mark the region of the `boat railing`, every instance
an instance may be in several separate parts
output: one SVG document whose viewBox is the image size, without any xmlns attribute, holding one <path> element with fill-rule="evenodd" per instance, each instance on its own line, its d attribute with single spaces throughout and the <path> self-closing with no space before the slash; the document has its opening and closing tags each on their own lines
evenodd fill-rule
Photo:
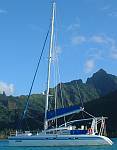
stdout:
<svg viewBox="0 0 117 150">
<path fill-rule="evenodd" d="M 10 131 L 10 136 L 16 136 L 16 131 Z"/>
<path fill-rule="evenodd" d="M 20 131 L 14 130 L 16 131 L 10 131 L 10 136 L 21 136 L 22 135 L 27 136 L 38 135 L 40 133 L 36 131 L 30 131 L 32 132 L 28 131 L 24 131 L 26 132 Z"/>
<path fill-rule="evenodd" d="M 67 122 L 66 125 L 71 125 L 72 124 L 76 122 L 91 121 L 89 120 L 97 119 L 99 123 L 100 123 L 102 119 L 109 119 L 106 117 L 96 117 L 94 118 L 90 118 L 82 119 L 74 120 Z M 63 124 L 58 127 L 64 127 L 65 125 L 65 124 Z"/>
</svg>

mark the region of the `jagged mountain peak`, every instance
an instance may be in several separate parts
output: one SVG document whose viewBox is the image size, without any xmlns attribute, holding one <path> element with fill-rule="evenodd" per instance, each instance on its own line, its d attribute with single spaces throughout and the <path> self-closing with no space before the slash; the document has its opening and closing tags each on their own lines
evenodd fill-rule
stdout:
<svg viewBox="0 0 117 150">
<path fill-rule="evenodd" d="M 95 88 L 101 97 L 102 96 L 103 96 L 109 93 L 110 92 L 117 90 L 117 85 L 116 81 L 117 79 L 112 75 L 107 73 L 105 70 L 102 69 L 98 70 L 95 74 L 94 72 L 93 76 L 87 79 L 86 84 L 91 86 Z"/>
<path fill-rule="evenodd" d="M 103 69 L 102 68 L 100 69 L 94 74 L 98 73 L 99 75 L 99 73 L 103 74 L 107 74 L 107 72 Z"/>
<path fill-rule="evenodd" d="M 100 78 L 98 79 L 108 77 L 108 73 L 103 69 L 101 69 L 99 70 L 93 74 L 90 78 L 87 78 L 86 84 L 89 84 L 91 80 L 98 80 L 96 79 Z"/>
<path fill-rule="evenodd" d="M 94 73 L 92 77 L 97 77 L 100 76 L 98 77 L 103 76 L 108 76 L 108 73 L 103 69 L 98 70 L 96 73 Z"/>
</svg>

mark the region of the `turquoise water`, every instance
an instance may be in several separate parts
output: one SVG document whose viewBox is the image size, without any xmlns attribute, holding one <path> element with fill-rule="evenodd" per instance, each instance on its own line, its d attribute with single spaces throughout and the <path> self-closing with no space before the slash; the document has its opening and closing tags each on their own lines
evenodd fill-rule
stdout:
<svg viewBox="0 0 117 150">
<path fill-rule="evenodd" d="M 72 147 L 42 147 L 44 148 L 40 147 L 8 147 L 8 142 L 6 141 L 0 141 L 0 150 L 117 150 L 117 138 L 112 138 L 114 139 L 110 139 L 115 143 L 111 146 L 86 146 Z"/>
</svg>

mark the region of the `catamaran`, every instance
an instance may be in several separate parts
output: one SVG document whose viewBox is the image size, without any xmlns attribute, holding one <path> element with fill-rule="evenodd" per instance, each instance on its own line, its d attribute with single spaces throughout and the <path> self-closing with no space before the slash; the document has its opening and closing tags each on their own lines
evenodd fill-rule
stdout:
<svg viewBox="0 0 117 150">
<path fill-rule="evenodd" d="M 81 107 L 77 105 L 69 106 L 70 107 L 57 108 L 55 105 L 55 109 L 49 111 L 49 98 L 50 94 L 49 93 L 50 85 L 51 65 L 53 43 L 54 29 L 54 23 L 56 7 L 56 3 L 54 1 L 52 4 L 52 14 L 51 25 L 50 44 L 48 62 L 48 70 L 47 83 L 46 96 L 45 111 L 44 130 L 38 133 L 34 134 L 29 131 L 26 131 L 22 133 L 17 131 L 13 135 L 11 134 L 8 138 L 9 142 L 9 146 L 44 146 L 76 146 L 85 145 L 83 146 L 90 145 L 112 145 L 113 143 L 108 137 L 104 136 L 105 130 L 105 121 L 106 117 L 95 117 L 87 112 L 85 111 L 84 107 Z M 80 113 L 85 113 L 90 116 L 88 118 L 84 118 L 65 122 L 63 124 L 59 125 L 58 126 L 57 120 L 61 118 L 64 118 L 69 116 L 73 114 Z M 50 127 L 50 123 L 51 123 L 54 122 L 56 124 Z M 24 112 L 25 115 L 27 107 L 27 105 L 26 108 Z M 89 122 L 91 123 L 89 125 L 88 121 Z M 74 124 L 77 123 L 77 125 Z"/>
</svg>

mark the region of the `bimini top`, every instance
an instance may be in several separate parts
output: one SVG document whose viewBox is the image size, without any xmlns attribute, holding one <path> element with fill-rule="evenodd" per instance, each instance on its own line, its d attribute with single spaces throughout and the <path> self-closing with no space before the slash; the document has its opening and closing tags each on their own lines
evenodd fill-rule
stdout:
<svg viewBox="0 0 117 150">
<path fill-rule="evenodd" d="M 61 108 L 54 110 L 48 111 L 47 114 L 47 118 L 48 122 L 50 120 L 52 120 L 63 117 L 64 116 L 66 116 L 72 114 L 77 113 L 83 110 L 83 108 L 77 105 L 75 105 L 73 106 Z"/>
</svg>

